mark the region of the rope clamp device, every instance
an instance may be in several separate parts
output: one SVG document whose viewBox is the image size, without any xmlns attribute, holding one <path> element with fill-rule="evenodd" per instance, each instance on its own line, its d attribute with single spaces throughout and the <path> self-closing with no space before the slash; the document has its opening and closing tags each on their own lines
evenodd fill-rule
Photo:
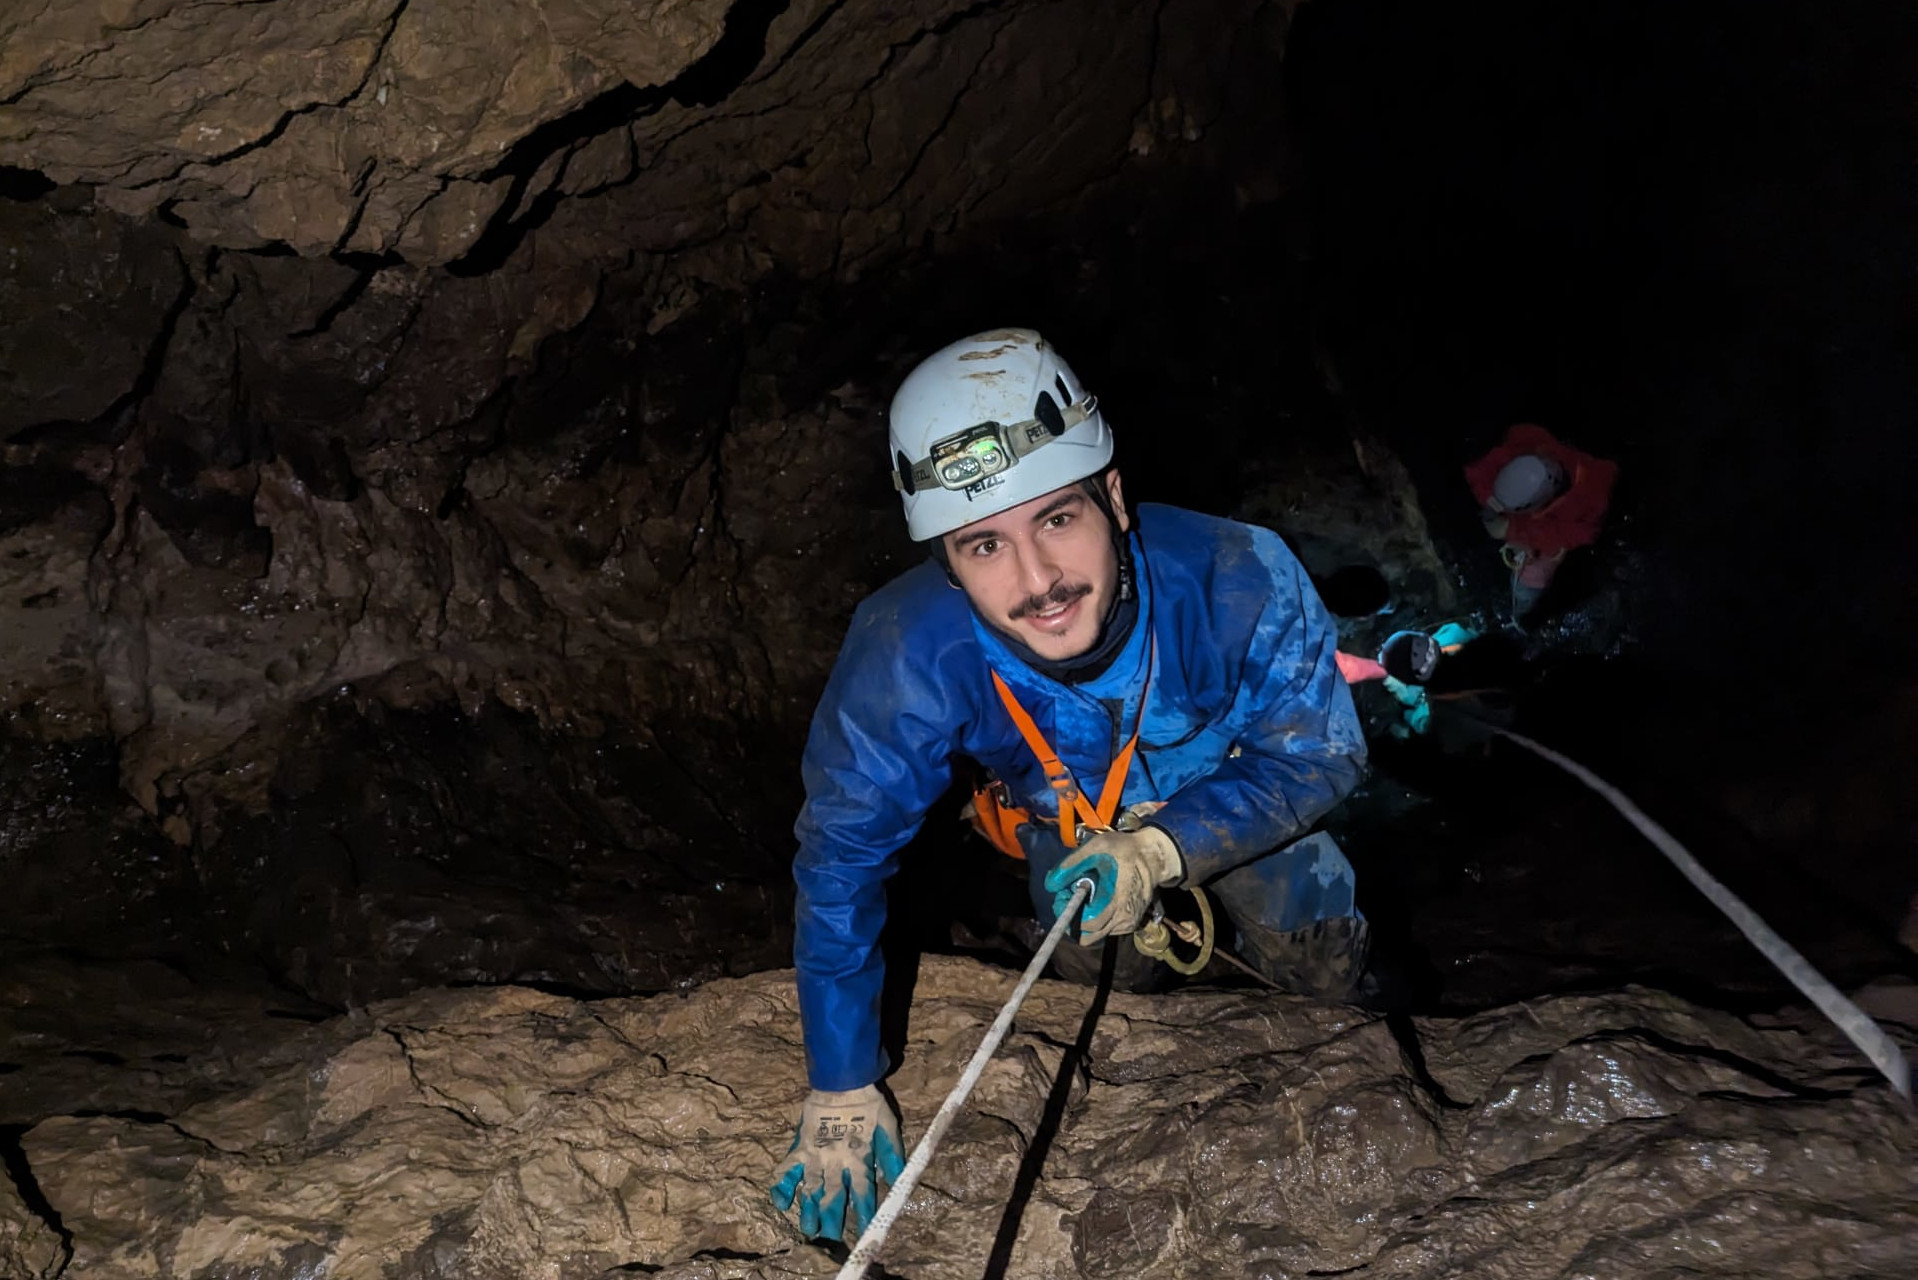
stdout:
<svg viewBox="0 0 1918 1280">
<path fill-rule="evenodd" d="M 1214 954 L 1216 933 L 1209 897 L 1203 889 L 1195 887 L 1189 891 L 1198 911 L 1198 920 L 1180 920 L 1167 916 L 1162 899 L 1154 898 L 1148 921 L 1132 934 L 1135 950 L 1147 957 L 1164 963 L 1176 973 L 1185 976 L 1195 975 L 1204 970 Z M 1182 957 L 1174 948 L 1174 939 L 1195 952 L 1190 958 Z"/>
</svg>

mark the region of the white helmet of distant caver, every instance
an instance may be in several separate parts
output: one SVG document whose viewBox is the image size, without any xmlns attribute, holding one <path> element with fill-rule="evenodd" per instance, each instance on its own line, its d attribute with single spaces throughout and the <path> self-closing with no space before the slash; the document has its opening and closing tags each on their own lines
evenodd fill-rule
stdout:
<svg viewBox="0 0 1918 1280">
<path fill-rule="evenodd" d="M 962 339 L 929 356 L 906 377 L 891 402 L 888 422 L 894 486 L 901 492 L 911 539 L 924 542 L 1103 471 L 1113 460 L 1112 436 L 1096 404 L 1061 357 L 1038 333 L 1027 329 L 999 329 Z"/>
<path fill-rule="evenodd" d="M 1506 463 L 1495 477 L 1489 506 L 1497 513 L 1519 513 L 1533 511 L 1548 505 L 1566 490 L 1565 470 L 1551 458 L 1525 453 Z"/>
</svg>

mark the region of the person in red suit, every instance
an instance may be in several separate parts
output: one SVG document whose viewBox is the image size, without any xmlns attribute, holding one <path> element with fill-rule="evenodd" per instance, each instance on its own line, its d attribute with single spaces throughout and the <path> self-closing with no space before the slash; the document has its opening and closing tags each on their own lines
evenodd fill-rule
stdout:
<svg viewBox="0 0 1918 1280">
<path fill-rule="evenodd" d="M 1511 427 L 1502 443 L 1465 468 L 1466 479 L 1481 508 L 1481 519 L 1489 533 L 1503 543 L 1502 557 L 1511 572 L 1513 623 L 1522 627 L 1569 552 L 1592 543 L 1600 532 L 1617 475 L 1617 465 L 1565 444 L 1537 424 L 1523 423 Z"/>
</svg>

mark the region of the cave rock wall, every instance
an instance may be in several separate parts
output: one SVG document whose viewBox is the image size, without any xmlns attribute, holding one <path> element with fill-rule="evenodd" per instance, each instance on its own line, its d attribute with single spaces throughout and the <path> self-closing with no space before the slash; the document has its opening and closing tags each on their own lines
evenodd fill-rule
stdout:
<svg viewBox="0 0 1918 1280">
<path fill-rule="evenodd" d="M 390 816 L 398 758 L 464 758 L 409 714 L 507 717 L 473 736 L 575 788 L 594 768 L 526 746 L 541 735 L 593 744 L 640 781 L 548 821 L 570 850 L 546 861 L 574 875 L 586 846 L 766 873 L 797 801 L 792 756 L 853 604 L 911 561 L 882 467 L 883 399 L 922 345 L 868 300 L 922 263 L 1026 228 L 1125 218 L 1210 183 L 1269 199 L 1284 172 L 1270 92 L 1290 8 L 1256 1 L 820 0 L 630 4 L 528 0 L 476 8 L 446 0 L 299 0 L 270 4 L 139 2 L 11 7 L 0 22 L 0 718 L 14 742 L 64 744 L 85 767 L 39 769 L 35 804 L 6 823 L 8 869 L 66 869 L 14 905 L 42 933 L 128 878 L 148 897 L 237 898 L 225 930 L 273 895 L 290 837 L 256 820 L 321 797 L 364 830 L 334 830 L 348 886 L 380 879 L 375 862 L 424 839 L 450 864 L 518 790 L 475 772 L 430 789 L 416 826 Z M 66 847 L 137 848 L 139 869 L 77 889 Z M 92 787 L 102 750 L 117 760 L 117 799 Z M 314 911 L 314 945 L 346 928 L 331 907 Z M 357 775 L 336 766 L 347 743 L 372 763 Z M 524 971 L 480 965 L 450 971 L 476 980 Z"/>
</svg>

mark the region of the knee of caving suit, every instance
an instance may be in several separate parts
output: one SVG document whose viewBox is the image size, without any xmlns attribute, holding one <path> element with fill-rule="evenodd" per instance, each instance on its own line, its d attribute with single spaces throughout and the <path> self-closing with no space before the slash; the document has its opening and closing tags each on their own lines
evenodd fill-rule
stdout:
<svg viewBox="0 0 1918 1280">
<path fill-rule="evenodd" d="M 1370 931 L 1355 902 L 1356 875 L 1349 861 L 1329 833 L 1316 832 L 1222 875 L 1207 887 L 1230 922 L 1242 958 L 1283 989 L 1328 1000 L 1349 1000 L 1357 989 L 1369 953 Z"/>
</svg>

